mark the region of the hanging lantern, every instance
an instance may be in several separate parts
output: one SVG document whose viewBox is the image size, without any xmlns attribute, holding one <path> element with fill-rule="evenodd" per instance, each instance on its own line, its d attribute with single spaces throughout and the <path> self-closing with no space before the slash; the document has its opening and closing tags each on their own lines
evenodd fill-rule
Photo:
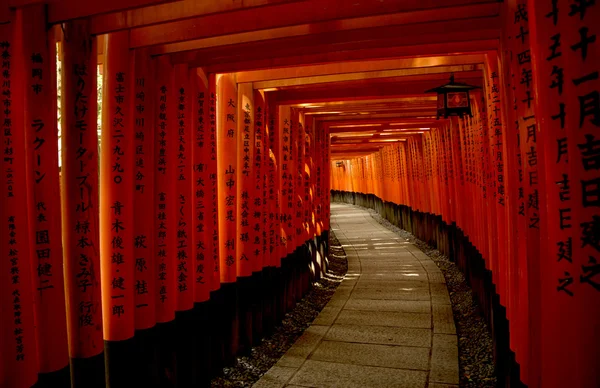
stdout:
<svg viewBox="0 0 600 388">
<path fill-rule="evenodd" d="M 454 74 L 451 74 L 449 83 L 426 91 L 425 93 L 437 92 L 437 120 L 442 116 L 447 119 L 450 116 L 457 116 L 462 117 L 464 113 L 472 117 L 471 107 L 469 95 L 469 91 L 480 87 L 455 82 L 454 78 Z"/>
</svg>

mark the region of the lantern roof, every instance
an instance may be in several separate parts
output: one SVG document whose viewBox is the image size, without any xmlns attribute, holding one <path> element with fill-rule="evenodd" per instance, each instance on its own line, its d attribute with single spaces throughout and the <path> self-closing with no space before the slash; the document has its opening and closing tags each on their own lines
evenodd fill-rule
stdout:
<svg viewBox="0 0 600 388">
<path fill-rule="evenodd" d="M 437 92 L 435 93 L 454 91 L 467 91 L 480 88 L 477 86 L 475 86 L 464 83 L 455 82 L 454 74 L 451 74 L 450 78 L 450 82 L 444 85 L 434 88 L 425 91 L 425 93 L 430 93 Z"/>
</svg>

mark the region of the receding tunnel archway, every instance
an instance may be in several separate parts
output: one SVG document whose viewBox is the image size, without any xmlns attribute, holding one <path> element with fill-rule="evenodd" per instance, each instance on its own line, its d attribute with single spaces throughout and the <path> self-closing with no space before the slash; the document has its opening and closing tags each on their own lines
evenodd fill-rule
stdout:
<svg viewBox="0 0 600 388">
<path fill-rule="evenodd" d="M 0 215 L 0 381 L 2 387 L 207 386 L 211 378 L 267 335 L 327 271 L 331 199 L 374 208 L 383 217 L 448 254 L 468 277 L 494 336 L 499 383 L 537 387 L 598 386 L 600 282 L 598 229 L 600 213 L 597 130 L 600 125 L 598 58 L 600 6 L 593 1 L 556 0 L 437 0 L 433 1 L 257 0 L 232 1 L 160 0 L 82 1 L 70 0 L 8 0 L 0 3 L 2 181 Z M 452 75 L 455 82 L 473 85 L 469 100 L 455 98 L 455 105 L 471 104 L 472 116 L 442 118 L 437 115 L 441 99 L 425 92 L 446 83 Z"/>
</svg>

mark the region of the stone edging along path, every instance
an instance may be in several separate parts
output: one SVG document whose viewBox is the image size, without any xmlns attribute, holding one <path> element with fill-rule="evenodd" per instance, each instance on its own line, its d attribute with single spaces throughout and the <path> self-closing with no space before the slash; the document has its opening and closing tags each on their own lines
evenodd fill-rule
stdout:
<svg viewBox="0 0 600 388">
<path fill-rule="evenodd" d="M 239 357 L 235 365 L 224 368 L 224 375 L 211 380 L 211 388 L 237 387 L 236 388 L 250 387 L 277 362 L 311 324 L 334 294 L 347 271 L 347 260 L 343 249 L 337 240 L 334 233 L 329 234 L 329 245 L 330 249 L 327 274 L 312 285 L 311 291 L 285 316 L 283 320 L 275 329 L 274 333 L 263 339 L 260 344 L 252 349 L 250 355 Z"/>
<path fill-rule="evenodd" d="M 414 244 L 435 262 L 444 275 L 450 296 L 459 343 L 459 367 L 460 387 L 477 388 L 492 388 L 497 386 L 497 378 L 494 365 L 493 354 L 493 343 L 490 331 L 470 287 L 459 267 L 446 256 L 408 232 L 394 225 L 374 210 L 360 207 L 368 211 L 377 222 Z"/>
<path fill-rule="evenodd" d="M 450 299 L 443 274 L 433 260 L 426 255 L 414 244 L 385 227 L 375 220 L 367 210 L 352 205 L 332 204 L 331 226 L 348 257 L 348 273 L 332 298 L 312 324 L 288 351 L 254 386 L 259 387 L 328 387 L 333 386 L 356 387 L 442 387 L 455 386 L 459 383 L 458 346 Z"/>
</svg>

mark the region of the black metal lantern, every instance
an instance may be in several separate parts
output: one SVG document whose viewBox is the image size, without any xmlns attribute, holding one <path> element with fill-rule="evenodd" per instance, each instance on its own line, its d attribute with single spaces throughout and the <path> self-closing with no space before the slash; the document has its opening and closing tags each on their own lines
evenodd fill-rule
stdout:
<svg viewBox="0 0 600 388">
<path fill-rule="evenodd" d="M 463 83 L 457 83 L 454 79 L 454 74 L 451 74 L 449 83 L 426 91 L 425 93 L 437 92 L 437 120 L 442 116 L 446 118 L 449 116 L 457 116 L 462 117 L 464 113 L 472 117 L 471 107 L 470 102 L 469 91 L 480 87 L 470 85 Z"/>
</svg>

